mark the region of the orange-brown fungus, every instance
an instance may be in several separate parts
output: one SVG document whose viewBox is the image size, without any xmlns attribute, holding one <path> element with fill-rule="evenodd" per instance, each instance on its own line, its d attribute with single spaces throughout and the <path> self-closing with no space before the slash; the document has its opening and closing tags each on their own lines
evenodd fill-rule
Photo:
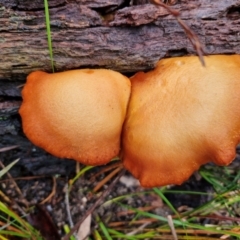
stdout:
<svg viewBox="0 0 240 240">
<path fill-rule="evenodd" d="M 120 138 L 122 129 L 122 125 L 126 114 L 127 106 L 130 94 L 130 80 L 119 73 L 110 70 L 98 69 L 99 70 L 83 69 L 51 74 L 39 71 L 31 73 L 27 78 L 27 82 L 22 92 L 23 99 L 23 103 L 20 109 L 20 114 L 22 118 L 24 132 L 31 141 L 36 145 L 44 149 L 50 153 L 61 158 L 70 158 L 89 165 L 95 165 L 104 164 L 108 162 L 119 153 L 120 145 Z"/>
<path fill-rule="evenodd" d="M 208 162 L 213 162 L 218 165 L 226 165 L 232 162 L 235 156 L 235 148 L 240 139 L 240 56 L 236 55 L 229 56 L 217 55 L 205 57 L 206 67 L 202 67 L 198 57 L 181 57 L 162 60 L 158 62 L 156 69 L 147 73 L 138 73 L 132 77 L 132 93 L 123 132 L 123 162 L 125 167 L 146 187 L 160 186 L 170 184 L 180 184 L 202 165 Z"/>
</svg>

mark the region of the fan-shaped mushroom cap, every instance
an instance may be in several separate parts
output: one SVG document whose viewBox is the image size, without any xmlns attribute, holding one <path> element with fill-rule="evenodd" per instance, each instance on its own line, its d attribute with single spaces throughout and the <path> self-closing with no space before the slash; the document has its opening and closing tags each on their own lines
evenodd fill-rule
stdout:
<svg viewBox="0 0 240 240">
<path fill-rule="evenodd" d="M 22 92 L 23 99 L 23 103 L 19 111 L 22 118 L 24 132 L 33 143 L 54 155 L 61 158 L 71 158 L 88 165 L 94 165 L 105 164 L 119 153 L 120 145 L 120 138 L 122 127 L 126 113 L 127 106 L 130 94 L 130 80 L 126 77 L 117 72 L 103 69 L 94 70 L 88 69 L 83 69 L 51 74 L 39 71 L 31 73 L 27 78 L 27 82 Z"/>
<path fill-rule="evenodd" d="M 198 57 L 181 57 L 162 60 L 158 62 L 156 69 L 147 73 L 138 73 L 132 77 L 132 92 L 123 133 L 123 164 L 135 177 L 139 179 L 142 185 L 146 187 L 160 186 L 170 184 L 179 184 L 188 179 L 190 175 L 202 165 L 211 161 L 219 165 L 227 165 L 235 158 L 235 148 L 240 139 L 240 56 L 236 55 L 228 56 L 217 55 L 205 57 L 206 67 L 202 67 Z"/>
</svg>

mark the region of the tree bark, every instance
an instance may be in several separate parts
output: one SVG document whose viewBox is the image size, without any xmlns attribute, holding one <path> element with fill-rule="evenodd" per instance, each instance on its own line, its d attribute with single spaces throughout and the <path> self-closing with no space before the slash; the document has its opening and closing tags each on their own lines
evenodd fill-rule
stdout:
<svg viewBox="0 0 240 240">
<path fill-rule="evenodd" d="M 56 71 L 88 67 L 95 68 L 108 68 L 129 74 L 134 72 L 153 68 L 158 60 L 164 57 L 178 56 L 196 54 L 194 49 L 185 33 L 176 20 L 167 10 L 141 0 L 97 0 L 93 1 L 87 0 L 48 0 L 50 12 L 54 65 Z M 35 70 L 52 71 L 47 42 L 43 0 L 0 0 L 0 44 L 1 54 L 0 77 L 0 148 L 13 145 L 19 145 L 19 148 L 15 149 L 13 156 L 25 159 L 39 159 L 39 154 L 46 157 L 44 152 L 32 146 L 22 134 L 20 119 L 17 112 L 21 102 L 21 86 L 24 82 L 27 74 Z M 229 1 L 223 0 L 214 1 L 204 0 L 179 0 L 172 8 L 179 11 L 181 18 L 197 35 L 206 54 L 229 54 L 240 53 L 240 0 L 233 0 Z M 176 1 L 166 1 L 170 4 Z M 3 153 L 5 159 L 7 153 Z M 22 166 L 26 166 L 26 161 Z"/>
<path fill-rule="evenodd" d="M 195 54 L 195 50 L 186 36 L 183 29 L 179 26 L 175 18 L 164 9 L 150 4 L 128 6 L 125 0 L 105 1 L 73 1 L 49 1 L 54 62 L 57 71 L 62 71 L 68 69 L 88 67 L 100 67 L 113 69 L 122 72 L 134 72 L 153 68 L 157 61 L 164 57 L 179 55 Z M 51 67 L 47 42 L 43 1 L 23 1 L 4 0 L 0 9 L 1 32 L 0 41 L 2 62 L 0 68 L 0 80 L 24 80 L 27 74 L 37 69 L 51 71 Z M 240 53 L 240 35 L 239 31 L 240 21 L 240 0 L 227 1 L 223 0 L 214 1 L 202 0 L 183 0 L 171 7 L 181 12 L 181 17 L 185 22 L 198 35 L 206 54 L 220 54 Z"/>
</svg>

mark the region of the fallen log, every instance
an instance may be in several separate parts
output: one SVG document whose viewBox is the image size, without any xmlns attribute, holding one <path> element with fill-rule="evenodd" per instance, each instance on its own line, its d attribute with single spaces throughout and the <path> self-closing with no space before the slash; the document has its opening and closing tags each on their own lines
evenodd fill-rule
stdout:
<svg viewBox="0 0 240 240">
<path fill-rule="evenodd" d="M 153 68 L 158 60 L 165 57 L 193 54 L 196 53 L 185 33 L 176 20 L 167 10 L 149 3 L 141 5 L 130 5 L 129 1 L 116 1 L 49 1 L 50 9 L 52 41 L 54 60 L 56 71 L 87 67 L 95 68 L 99 67 L 108 68 L 126 73 Z M 51 71 L 51 67 L 47 42 L 44 11 L 42 1 L 19 1 L 18 5 L 11 3 L 16 1 L 2 1 L 0 10 L 1 54 L 2 62 L 0 68 L 0 80 L 15 80 L 23 81 L 28 73 L 38 69 Z M 228 54 L 240 52 L 239 40 L 240 0 L 210 2 L 206 0 L 193 0 L 189 1 L 183 0 L 170 7 L 180 12 L 180 17 L 198 36 L 206 54 Z"/>
</svg>

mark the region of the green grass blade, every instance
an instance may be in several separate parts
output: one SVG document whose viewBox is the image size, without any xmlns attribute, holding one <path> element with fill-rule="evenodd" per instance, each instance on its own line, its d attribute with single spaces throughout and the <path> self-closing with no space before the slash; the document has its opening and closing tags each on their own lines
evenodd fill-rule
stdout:
<svg viewBox="0 0 240 240">
<path fill-rule="evenodd" d="M 93 233 L 94 235 L 94 239 L 97 240 L 103 240 L 99 232 L 95 229 Z"/>
<path fill-rule="evenodd" d="M 169 201 L 164 195 L 161 190 L 157 188 L 153 188 L 153 191 L 165 202 L 175 215 L 179 217 L 180 219 L 179 213 L 177 211 Z"/>
<path fill-rule="evenodd" d="M 21 217 L 19 216 L 5 205 L 4 203 L 0 201 L 0 219 L 4 221 L 6 224 L 6 225 L 1 227 L 0 230 L 0 234 L 1 234 L 6 231 L 8 231 L 4 229 L 8 227 L 8 226 L 12 226 L 19 230 L 20 233 L 24 235 L 33 236 L 37 236 L 39 240 L 40 238 L 41 240 L 40 235 L 37 231 L 37 230 L 33 228 L 30 224 L 23 219 L 24 216 Z M 6 214 L 7 218 L 5 217 L 4 216 L 2 213 Z M 9 231 L 12 232 L 13 232 L 14 235 L 16 233 L 13 231 Z M 9 217 L 11 218 L 9 221 Z"/>
<path fill-rule="evenodd" d="M 0 240 L 9 240 L 3 236 L 0 235 Z"/>
<path fill-rule="evenodd" d="M 70 231 L 70 229 L 68 225 L 66 223 L 63 227 L 65 233 L 68 234 Z M 73 235 L 71 236 L 70 236 L 69 240 L 76 240 L 76 239 Z"/>
<path fill-rule="evenodd" d="M 112 239 L 108 231 L 108 230 L 105 225 L 101 220 L 99 216 L 97 216 L 96 219 L 98 223 L 100 228 L 102 231 L 104 235 L 107 240 L 112 240 Z"/>
<path fill-rule="evenodd" d="M 10 170 L 19 160 L 20 159 L 17 159 L 11 163 L 5 167 L 5 168 L 0 171 L 0 178 Z"/>
<path fill-rule="evenodd" d="M 232 236 L 239 237 L 239 233 L 234 232 L 230 230 L 223 230 L 220 228 L 219 230 L 219 226 L 209 227 L 203 226 L 199 224 L 191 223 L 185 220 L 184 221 L 175 219 L 173 219 L 173 222 L 175 226 L 176 226 L 193 229 L 198 229 L 203 230 L 207 232 L 212 233 L 227 234 Z M 156 219 L 163 223 L 168 223 L 168 221 L 165 217 L 151 213 L 142 211 L 138 209 L 130 207 L 127 205 L 119 203 L 116 203 L 123 207 L 130 210 L 135 211 L 135 213 L 139 213 L 143 216 Z"/>
<path fill-rule="evenodd" d="M 70 191 L 72 186 L 78 178 L 84 174 L 84 173 L 93 168 L 95 167 L 93 166 L 85 166 L 82 170 L 78 172 L 74 178 L 69 181 L 70 182 L 69 185 L 69 191 Z"/>
<path fill-rule="evenodd" d="M 48 0 L 44 0 L 45 16 L 46 25 L 47 33 L 48 46 L 49 52 L 51 63 L 52 68 L 52 72 L 54 72 L 54 68 L 53 55 L 52 44 L 51 35 L 50 20 L 49 11 L 48 4 Z"/>
</svg>

